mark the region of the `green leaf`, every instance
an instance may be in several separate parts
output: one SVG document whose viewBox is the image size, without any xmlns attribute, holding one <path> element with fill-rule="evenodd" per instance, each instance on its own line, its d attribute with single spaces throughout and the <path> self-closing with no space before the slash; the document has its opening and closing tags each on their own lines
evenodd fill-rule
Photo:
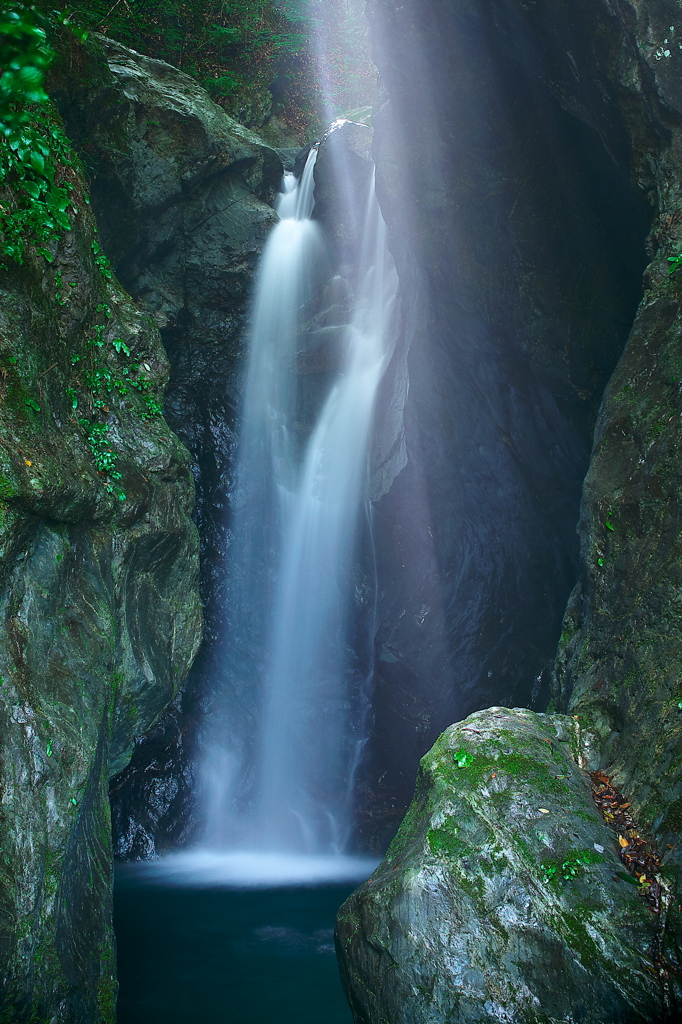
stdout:
<svg viewBox="0 0 682 1024">
<path fill-rule="evenodd" d="M 39 173 L 44 173 L 45 167 L 45 159 L 42 153 L 34 150 L 30 155 L 30 162 L 32 169 Z"/>
<path fill-rule="evenodd" d="M 35 67 L 28 65 L 23 67 L 19 70 L 18 77 L 23 82 L 33 84 L 37 84 L 41 82 L 43 77 L 42 71 Z"/>
<path fill-rule="evenodd" d="M 459 769 L 465 769 L 473 762 L 473 756 L 465 750 L 457 750 L 453 755 L 456 764 Z"/>
<path fill-rule="evenodd" d="M 618 870 L 616 873 L 622 880 L 627 882 L 633 885 L 639 885 L 638 880 L 623 871 Z"/>
<path fill-rule="evenodd" d="M 22 181 L 22 187 L 32 198 L 36 200 L 40 198 L 41 190 L 38 184 L 32 181 Z"/>
</svg>

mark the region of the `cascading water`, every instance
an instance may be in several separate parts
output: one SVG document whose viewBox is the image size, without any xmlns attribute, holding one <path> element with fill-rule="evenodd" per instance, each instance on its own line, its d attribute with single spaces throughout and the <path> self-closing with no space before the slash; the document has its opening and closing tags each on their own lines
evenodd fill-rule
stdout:
<svg viewBox="0 0 682 1024">
<path fill-rule="evenodd" d="M 300 181 L 287 172 L 276 206 L 280 219 L 268 237 L 257 272 L 233 504 L 234 511 L 225 600 L 230 620 L 230 635 L 226 655 L 225 691 L 213 713 L 201 772 L 207 845 L 216 849 L 250 842 L 247 810 L 253 798 L 253 775 L 250 770 L 261 712 L 261 695 L 276 573 L 282 557 L 282 525 L 286 496 L 295 484 L 295 457 L 291 427 L 295 417 L 296 391 L 295 365 L 298 335 L 298 310 L 308 302 L 325 256 L 319 227 L 311 219 L 316 148 L 309 153 Z"/>
<path fill-rule="evenodd" d="M 283 555 L 274 610 L 259 756 L 260 779 L 254 822 L 259 844 L 264 848 L 315 853 L 343 852 L 350 832 L 350 803 L 355 745 L 349 733 L 345 626 L 350 597 L 348 575 L 359 508 L 365 496 L 368 440 L 377 388 L 385 363 L 388 343 L 387 330 L 395 297 L 397 279 L 386 248 L 385 229 L 372 184 L 366 216 L 366 229 L 361 251 L 354 317 L 346 332 L 341 372 L 325 403 L 306 450 L 297 490 L 290 495 L 283 531 Z"/>
<path fill-rule="evenodd" d="M 311 220 L 316 149 L 311 150 L 300 183 L 287 174 L 277 208 L 280 218 L 265 247 L 257 280 L 238 462 L 234 521 L 227 590 L 232 634 L 227 654 L 229 683 L 221 712 L 214 715 L 213 740 L 207 746 L 203 775 L 206 822 L 205 844 L 194 865 L 203 874 L 262 883 L 367 872 L 367 860 L 352 866 L 344 856 L 352 826 L 352 783 L 363 740 L 349 687 L 348 620 L 352 600 L 351 571 L 359 513 L 367 499 L 368 448 L 377 389 L 391 349 L 391 322 L 398 283 L 372 181 L 366 201 L 364 238 L 358 252 L 352 316 L 340 335 L 339 370 L 304 446 L 296 442 L 296 358 L 306 303 L 322 286 L 323 249 L 319 227 Z"/>
</svg>

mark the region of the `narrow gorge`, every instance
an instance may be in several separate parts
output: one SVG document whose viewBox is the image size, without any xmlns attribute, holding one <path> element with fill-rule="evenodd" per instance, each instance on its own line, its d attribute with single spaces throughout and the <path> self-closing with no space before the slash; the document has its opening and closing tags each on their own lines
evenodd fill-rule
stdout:
<svg viewBox="0 0 682 1024">
<path fill-rule="evenodd" d="M 197 1024 L 205 1020 L 310 1024 L 641 1024 L 681 1016 L 682 585 L 680 436 L 682 429 L 682 23 L 675 0 L 509 0 L 312 0 L 259 4 L 190 5 L 123 11 L 6 6 L 0 21 L 0 309 L 0 1023 L 5 1024 Z"/>
</svg>

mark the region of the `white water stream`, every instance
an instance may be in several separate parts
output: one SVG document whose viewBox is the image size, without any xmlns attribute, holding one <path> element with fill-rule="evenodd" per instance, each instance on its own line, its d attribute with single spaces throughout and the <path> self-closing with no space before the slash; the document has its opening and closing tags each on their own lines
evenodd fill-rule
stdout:
<svg viewBox="0 0 682 1024">
<path fill-rule="evenodd" d="M 352 599 L 351 573 L 359 514 L 367 499 L 368 451 L 376 392 L 392 346 L 391 327 L 397 280 L 372 182 L 365 204 L 365 229 L 355 274 L 355 291 L 350 325 L 337 334 L 339 368 L 303 451 L 295 442 L 297 397 L 296 356 L 300 342 L 302 309 L 322 286 L 323 244 L 318 225 L 312 220 L 315 150 L 311 151 L 300 182 L 287 174 L 277 208 L 280 218 L 267 241 L 257 279 L 238 461 L 234 524 L 227 593 L 232 635 L 228 653 L 232 683 L 203 763 L 206 833 L 202 850 L 172 858 L 177 871 L 220 874 L 238 884 L 301 880 L 313 876 L 353 874 L 344 857 L 352 827 L 353 778 L 364 741 L 349 687 L 348 622 Z M 357 875 L 368 872 L 368 861 L 357 862 Z"/>
</svg>

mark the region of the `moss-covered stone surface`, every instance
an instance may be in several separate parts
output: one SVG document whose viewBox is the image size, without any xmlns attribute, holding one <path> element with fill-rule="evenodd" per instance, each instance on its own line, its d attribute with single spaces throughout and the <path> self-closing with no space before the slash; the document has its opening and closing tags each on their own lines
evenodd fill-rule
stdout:
<svg viewBox="0 0 682 1024">
<path fill-rule="evenodd" d="M 421 763 L 414 801 L 380 868 L 343 906 L 338 916 L 337 937 L 342 973 L 356 1021 L 365 1024 L 441 1024 L 445 1022 L 583 1022 L 591 1024 L 621 1024 L 663 1019 L 663 999 L 650 951 L 660 924 L 635 886 L 627 884 L 617 853 L 617 837 L 604 823 L 593 802 L 586 773 L 579 766 L 581 735 L 575 718 L 493 707 L 447 729 Z"/>
<path fill-rule="evenodd" d="M 108 798 L 108 777 L 128 762 L 135 737 L 149 727 L 178 692 L 201 640 L 201 616 L 198 598 L 198 541 L 190 516 L 194 496 L 188 454 L 159 413 L 169 368 L 155 323 L 121 290 L 101 254 L 83 180 L 74 169 L 59 169 L 73 181 L 71 229 L 50 247 L 51 261 L 30 251 L 21 267 L 13 264 L 0 271 L 0 1022 L 113 1022 L 115 1014 L 115 958 L 111 917 L 112 856 Z M 9 192 L 0 201 L 12 204 Z"/>
</svg>

